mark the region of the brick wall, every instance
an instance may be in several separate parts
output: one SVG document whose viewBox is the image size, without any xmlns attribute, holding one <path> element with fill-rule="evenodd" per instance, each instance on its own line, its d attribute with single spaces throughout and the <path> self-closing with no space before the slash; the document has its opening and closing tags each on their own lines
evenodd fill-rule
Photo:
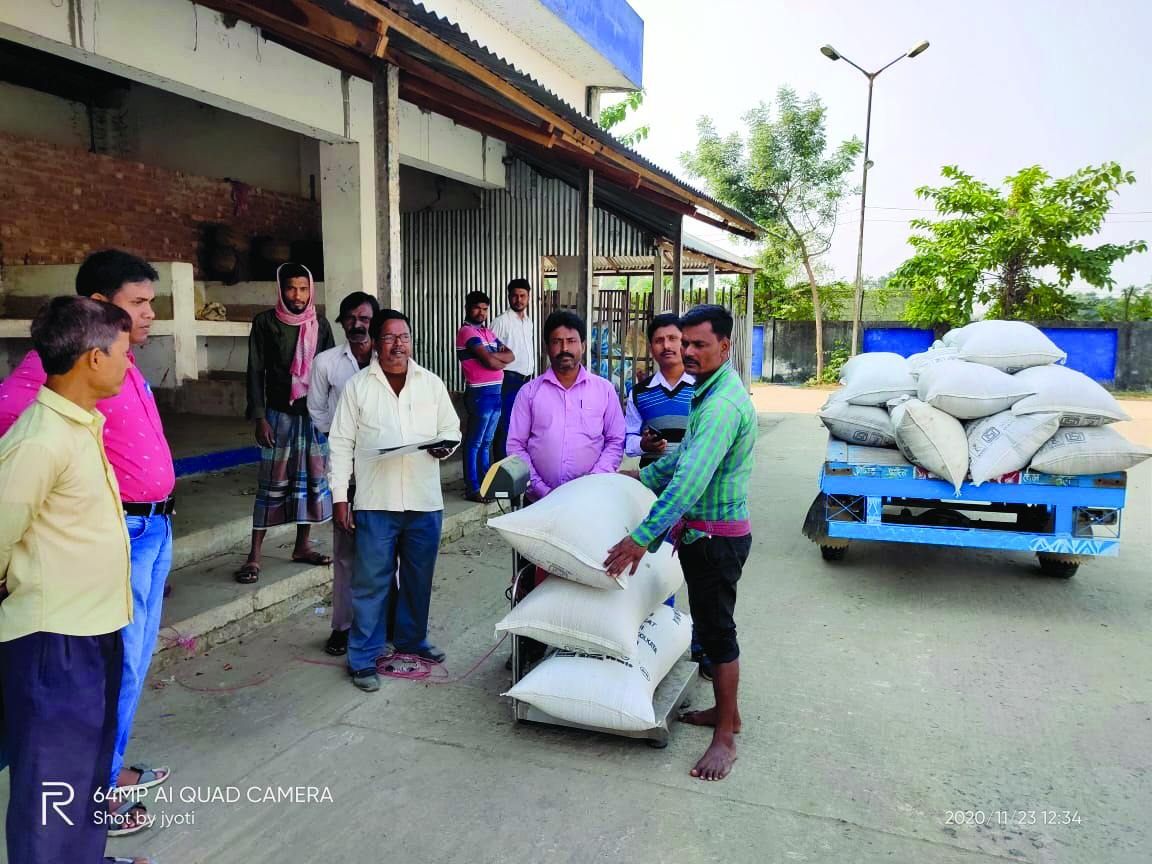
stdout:
<svg viewBox="0 0 1152 864">
<path fill-rule="evenodd" d="M 79 264 L 90 250 L 107 247 L 118 247 L 150 260 L 193 262 L 199 279 L 206 224 L 227 223 L 247 236 L 270 236 L 282 241 L 321 240 L 320 204 L 285 194 L 251 188 L 246 212 L 234 215 L 231 184 L 225 180 L 194 176 L 72 149 L 0 132 L 0 264 Z"/>
</svg>

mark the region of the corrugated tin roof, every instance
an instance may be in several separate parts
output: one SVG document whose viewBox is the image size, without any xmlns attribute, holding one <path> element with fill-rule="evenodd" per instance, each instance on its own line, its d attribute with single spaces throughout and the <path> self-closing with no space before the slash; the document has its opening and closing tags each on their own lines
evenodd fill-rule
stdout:
<svg viewBox="0 0 1152 864">
<path fill-rule="evenodd" d="M 524 94 L 569 122 L 582 133 L 619 153 L 625 154 L 628 159 L 703 200 L 718 215 L 735 219 L 751 225 L 757 225 L 754 220 L 737 210 L 721 203 L 652 162 L 621 142 L 610 133 L 534 79 L 474 40 L 457 25 L 411 0 L 377 0 L 377 2 L 399 14 L 471 59 L 498 74 Z M 435 58 L 425 55 L 425 61 L 438 66 Z M 410 43 L 405 46 L 405 50 L 420 48 Z M 456 70 L 441 69 L 448 75 Z"/>
</svg>

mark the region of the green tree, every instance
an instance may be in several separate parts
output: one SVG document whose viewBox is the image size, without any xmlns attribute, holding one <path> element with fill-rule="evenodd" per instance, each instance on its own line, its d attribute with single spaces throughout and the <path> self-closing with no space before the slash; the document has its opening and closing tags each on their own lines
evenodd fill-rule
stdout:
<svg viewBox="0 0 1152 864">
<path fill-rule="evenodd" d="M 631 92 L 622 100 L 601 110 L 598 122 L 602 129 L 610 130 L 622 123 L 630 112 L 634 113 L 642 106 L 646 92 L 643 88 Z M 615 137 L 627 146 L 634 147 L 649 136 L 650 126 L 645 124 L 628 133 L 621 134 L 615 133 Z"/>
<path fill-rule="evenodd" d="M 802 101 L 791 88 L 781 86 L 775 98 L 775 118 L 765 102 L 743 115 L 748 138 L 734 132 L 722 138 L 709 117 L 701 117 L 697 124 L 698 140 L 695 151 L 681 154 L 681 162 L 689 172 L 704 179 L 713 197 L 747 214 L 766 229 L 766 244 L 785 260 L 797 261 L 807 277 L 817 334 L 817 378 L 823 373 L 823 321 L 820 280 L 816 277 L 816 262 L 829 248 L 840 203 L 848 192 L 847 178 L 863 145 L 856 137 L 842 143 L 829 154 L 825 134 L 825 107 L 815 93 Z"/>
<path fill-rule="evenodd" d="M 1118 297 L 1105 296 L 1095 293 L 1076 296 L 1078 308 L 1075 318 L 1081 320 L 1111 322 L 1144 321 L 1152 321 L 1152 284 L 1141 287 L 1130 285 L 1123 289 Z"/>
<path fill-rule="evenodd" d="M 940 218 L 912 220 L 916 233 L 908 240 L 917 253 L 897 269 L 888 286 L 909 293 L 908 320 L 923 325 L 968 323 L 976 305 L 988 305 L 988 318 L 1055 319 L 1073 315 L 1077 304 L 1067 288 L 1078 278 L 1097 288 L 1111 289 L 1111 266 L 1133 252 L 1147 249 L 1143 241 L 1088 247 L 1081 240 L 1098 232 L 1110 207 L 1110 200 L 1121 186 L 1135 182 L 1134 175 L 1112 162 L 1097 167 L 1089 166 L 1063 178 L 1053 178 L 1039 166 L 1031 166 L 1004 180 L 1006 189 L 995 188 L 950 165 L 941 170 L 950 183 L 939 188 L 921 187 L 916 195 L 933 202 Z"/>
</svg>

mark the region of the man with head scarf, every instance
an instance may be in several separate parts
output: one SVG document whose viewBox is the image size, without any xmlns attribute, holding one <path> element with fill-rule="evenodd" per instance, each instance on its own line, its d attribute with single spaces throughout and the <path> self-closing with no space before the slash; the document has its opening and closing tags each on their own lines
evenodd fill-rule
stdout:
<svg viewBox="0 0 1152 864">
<path fill-rule="evenodd" d="M 330 565 L 332 558 L 310 548 L 310 524 L 330 521 L 333 507 L 327 481 L 328 449 L 325 437 L 313 424 L 306 401 L 314 355 L 335 346 L 329 322 L 316 314 L 313 278 L 305 266 L 288 262 L 277 270 L 278 297 L 275 309 L 263 311 L 253 319 L 249 342 L 247 373 L 247 417 L 255 422 L 255 438 L 262 449 L 258 486 L 254 507 L 251 551 L 246 561 L 234 575 L 238 583 L 254 584 L 260 576 L 263 540 L 268 527 L 296 523 L 297 533 L 291 560 L 314 565 Z"/>
</svg>

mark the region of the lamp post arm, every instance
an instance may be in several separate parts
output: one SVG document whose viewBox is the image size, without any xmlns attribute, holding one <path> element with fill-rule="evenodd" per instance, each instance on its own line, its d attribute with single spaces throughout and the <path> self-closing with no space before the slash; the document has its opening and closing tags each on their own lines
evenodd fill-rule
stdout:
<svg viewBox="0 0 1152 864">
<path fill-rule="evenodd" d="M 870 77 L 873 78 L 877 76 L 882 72 L 896 63 L 903 59 L 908 55 L 902 54 L 893 60 L 874 73 L 871 73 Z"/>
</svg>

